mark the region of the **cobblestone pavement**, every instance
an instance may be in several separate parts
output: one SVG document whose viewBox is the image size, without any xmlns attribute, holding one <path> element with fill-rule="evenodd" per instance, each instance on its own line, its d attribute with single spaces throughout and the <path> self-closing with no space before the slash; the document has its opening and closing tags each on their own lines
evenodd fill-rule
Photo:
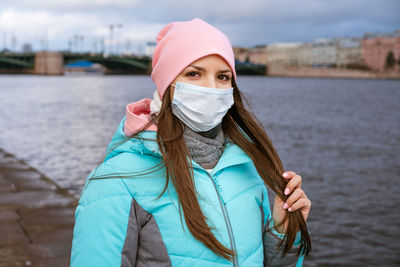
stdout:
<svg viewBox="0 0 400 267">
<path fill-rule="evenodd" d="M 0 267 L 29 266 L 69 266 L 74 220 L 74 212 L 78 200 L 57 185 L 38 171 L 4 151 L 0 149 Z"/>
</svg>

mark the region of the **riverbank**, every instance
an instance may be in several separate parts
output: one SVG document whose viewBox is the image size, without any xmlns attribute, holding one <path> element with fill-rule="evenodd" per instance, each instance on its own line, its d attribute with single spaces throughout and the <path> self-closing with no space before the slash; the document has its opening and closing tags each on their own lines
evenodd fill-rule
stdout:
<svg viewBox="0 0 400 267">
<path fill-rule="evenodd" d="M 61 188 L 51 180 L 32 167 L 8 153 L 0 149 L 0 267 L 27 266 L 69 266 L 74 220 L 74 215 L 77 199 Z"/>
<path fill-rule="evenodd" d="M 400 72 L 376 72 L 360 70 L 341 69 L 327 68 L 298 67 L 269 66 L 268 67 L 267 72 L 267 76 L 276 77 L 295 77 L 318 78 L 343 78 L 366 79 L 400 79 Z"/>
<path fill-rule="evenodd" d="M 270 66 L 260 65 L 256 65 L 236 64 L 236 71 L 238 75 L 252 75 L 257 76 L 280 77 L 311 78 L 334 78 L 357 79 L 375 79 L 380 80 L 385 79 L 400 80 L 400 72 L 378 72 L 363 70 L 347 69 L 325 68 L 301 67 Z M 135 75 L 135 73 L 111 71 L 108 70 L 91 72 L 84 69 L 71 71 L 71 69 L 65 68 L 63 72 L 56 75 L 64 76 L 103 75 Z M 29 69 L 22 69 L 14 70 L 0 69 L 0 74 L 11 75 L 9 74 L 22 75 L 41 75 L 45 76 L 50 74 L 39 74 Z"/>
</svg>

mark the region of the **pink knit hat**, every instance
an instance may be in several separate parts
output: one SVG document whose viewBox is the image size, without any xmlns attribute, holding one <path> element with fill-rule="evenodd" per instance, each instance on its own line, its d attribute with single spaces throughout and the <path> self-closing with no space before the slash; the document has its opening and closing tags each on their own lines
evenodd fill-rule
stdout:
<svg viewBox="0 0 400 267">
<path fill-rule="evenodd" d="M 230 42 L 226 35 L 211 25 L 200 19 L 196 18 L 189 21 L 182 21 L 169 23 L 161 30 L 157 36 L 157 44 L 153 56 L 151 77 L 157 88 L 161 99 L 163 99 L 164 92 L 176 77 L 189 65 L 193 62 L 207 55 L 216 54 L 222 57 L 227 63 L 231 69 L 236 81 L 235 62 L 233 50 Z"/>
</svg>

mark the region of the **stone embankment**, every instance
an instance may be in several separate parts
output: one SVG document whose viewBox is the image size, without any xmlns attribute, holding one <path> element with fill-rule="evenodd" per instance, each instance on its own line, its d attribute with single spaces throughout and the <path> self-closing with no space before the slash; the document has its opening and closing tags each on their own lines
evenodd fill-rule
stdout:
<svg viewBox="0 0 400 267">
<path fill-rule="evenodd" d="M 74 220 L 74 213 L 77 203 L 77 199 L 39 172 L 24 162 L 15 158 L 10 154 L 0 149 L 0 267 L 29 266 L 69 266 Z"/>
<path fill-rule="evenodd" d="M 323 68 L 299 67 L 268 66 L 267 71 L 267 76 L 278 77 L 298 77 L 331 78 L 344 78 L 367 79 L 400 79 L 400 72 L 377 72 L 358 70 L 341 69 Z"/>
</svg>

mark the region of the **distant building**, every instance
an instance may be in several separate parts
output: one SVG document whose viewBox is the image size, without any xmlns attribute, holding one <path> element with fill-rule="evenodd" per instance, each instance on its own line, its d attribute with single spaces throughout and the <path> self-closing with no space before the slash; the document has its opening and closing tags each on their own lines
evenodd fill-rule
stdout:
<svg viewBox="0 0 400 267">
<path fill-rule="evenodd" d="M 249 57 L 250 50 L 249 48 L 237 47 L 233 47 L 234 56 L 236 61 L 241 62 L 249 62 L 250 58 Z"/>
<path fill-rule="evenodd" d="M 266 65 L 267 63 L 267 46 L 265 45 L 260 45 L 256 46 L 253 46 L 255 47 L 249 49 L 248 54 L 248 60 L 250 63 L 257 64 Z"/>
<path fill-rule="evenodd" d="M 336 68 L 361 68 L 364 64 L 362 56 L 362 38 L 340 38 L 336 40 L 337 51 L 336 62 Z"/>
<path fill-rule="evenodd" d="M 300 43 L 276 43 L 274 44 L 268 45 L 266 48 L 266 61 L 267 65 L 292 66 L 298 66 L 298 61 L 297 54 L 302 44 Z"/>
<path fill-rule="evenodd" d="M 387 62 L 388 60 L 392 70 L 396 71 L 400 69 L 400 29 L 391 33 L 385 34 L 380 33 L 374 34 L 365 34 L 364 38 L 352 38 L 354 37 L 327 39 L 323 38 L 314 40 L 308 43 L 274 43 L 267 45 L 259 45 L 251 48 L 239 47 L 233 47 L 235 60 L 239 62 L 261 64 L 265 64 L 269 66 L 298 67 L 325 67 L 359 69 L 370 69 L 379 71 L 388 70 Z"/>
<path fill-rule="evenodd" d="M 395 62 L 391 70 L 397 71 L 399 68 L 398 62 L 400 61 L 400 29 L 393 32 L 386 34 L 379 33 L 375 34 L 368 33 L 364 35 L 362 42 L 362 56 L 365 63 L 371 70 L 380 71 L 388 70 L 386 65 L 388 56 L 391 53 Z"/>
<path fill-rule="evenodd" d="M 146 55 L 151 57 L 154 53 L 155 48 L 156 46 L 156 42 L 147 42 L 146 45 L 145 49 L 145 53 Z"/>
<path fill-rule="evenodd" d="M 24 44 L 23 44 L 22 48 L 22 52 L 25 53 L 31 53 L 33 52 L 32 45 L 30 43 L 26 43 Z"/>
<path fill-rule="evenodd" d="M 313 61 L 312 58 L 312 45 L 311 45 L 308 43 L 302 43 L 301 45 L 296 48 L 293 54 L 293 55 L 296 59 L 295 62 L 295 66 L 302 67 L 304 67 L 311 66 Z"/>
<path fill-rule="evenodd" d="M 311 65 L 317 67 L 334 67 L 336 64 L 336 58 L 337 54 L 336 45 L 336 41 L 332 39 L 317 39 L 311 42 L 312 53 L 312 56 Z"/>
</svg>

